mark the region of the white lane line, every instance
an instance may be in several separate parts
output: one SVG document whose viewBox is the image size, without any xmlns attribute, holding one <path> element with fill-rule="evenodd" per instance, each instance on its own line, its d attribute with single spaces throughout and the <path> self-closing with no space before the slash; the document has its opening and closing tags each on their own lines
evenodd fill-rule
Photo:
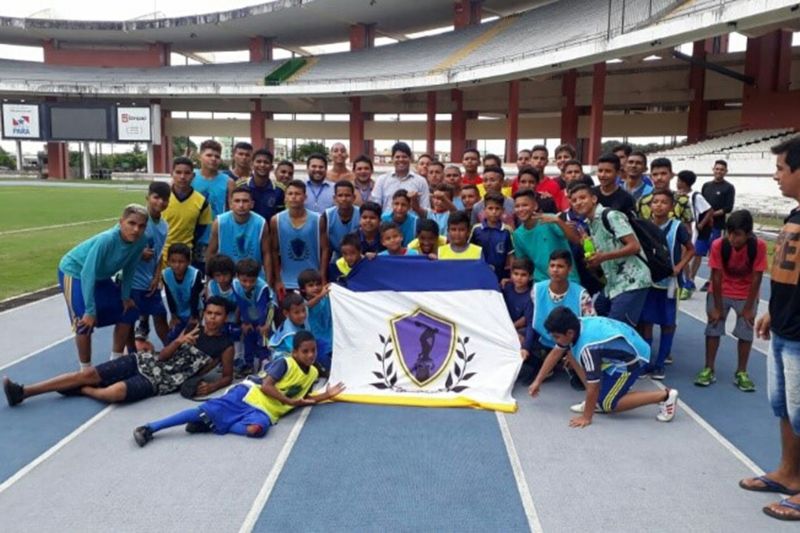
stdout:
<svg viewBox="0 0 800 533">
<path fill-rule="evenodd" d="M 61 228 L 71 227 L 96 223 L 101 222 L 107 222 L 117 219 L 111 218 L 96 219 L 64 224 L 59 224 L 44 226 L 24 228 L 0 232 L 0 237 L 17 234 L 33 232 Z"/>
<path fill-rule="evenodd" d="M 287 439 L 277 457 L 275 462 L 258 494 L 238 533 L 250 533 L 253 529 L 263 508 L 268 500 L 282 470 L 296 442 L 311 411 L 311 407 L 302 410 L 299 418 L 295 423 Z"/>
<path fill-rule="evenodd" d="M 0 312 L 0 316 L 7 314 L 14 311 L 18 311 L 36 304 L 42 303 L 53 298 L 63 298 L 63 294 L 58 293 L 38 300 L 29 302 L 19 306 L 14 307 L 1 311 Z M 33 292 L 24 293 L 7 299 L 0 302 L 0 303 L 4 303 L 11 300 L 24 297 L 33 294 L 39 291 L 31 291 Z M 56 286 L 47 287 L 47 288 L 52 288 Z"/>
<path fill-rule="evenodd" d="M 29 353 L 19 358 L 4 365 L 0 366 L 0 371 L 4 370 L 16 364 L 34 356 L 44 351 L 68 340 L 74 337 L 74 334 L 69 334 L 69 335 L 51 343 L 44 347 Z"/>
<path fill-rule="evenodd" d="M 543 529 L 536 510 L 521 464 L 504 414 L 500 412 L 495 412 L 512 469 L 516 482 L 518 492 L 520 496 L 530 529 L 533 533 L 542 533 Z"/>
<path fill-rule="evenodd" d="M 93 417 L 84 423 L 56 444 L 29 463 L 0 485 L 0 495 L 9 488 L 72 441 L 94 424 L 113 410 L 117 406 L 112 404 L 107 406 Z"/>
<path fill-rule="evenodd" d="M 721 434 L 684 401 L 679 399 L 680 406 L 688 415 L 704 429 L 716 440 L 757 476 L 764 475 L 765 471 L 760 468 L 756 463 Z M 652 381 L 661 390 L 667 389 L 663 384 L 657 381 Z"/>
</svg>

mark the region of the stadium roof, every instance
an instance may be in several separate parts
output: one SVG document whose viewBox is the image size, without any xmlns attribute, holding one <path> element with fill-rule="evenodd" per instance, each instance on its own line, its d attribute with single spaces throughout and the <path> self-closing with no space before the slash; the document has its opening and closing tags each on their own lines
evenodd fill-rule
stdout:
<svg viewBox="0 0 800 533">
<path fill-rule="evenodd" d="M 88 21 L 6 17 L 0 17 L 0 43 L 23 45 L 40 45 L 42 41 L 50 39 L 79 43 L 113 45 L 139 45 L 158 42 L 170 43 L 180 51 L 202 51 L 246 49 L 250 38 L 256 36 L 274 38 L 277 43 L 288 46 L 304 46 L 346 41 L 349 37 L 349 26 L 359 23 L 376 24 L 378 34 L 403 39 L 407 34 L 451 25 L 453 20 L 453 0 L 425 0 L 423 9 L 420 2 L 410 2 L 406 0 L 275 0 L 233 10 L 179 17 L 122 21 Z M 483 4 L 484 13 L 501 16 L 507 15 L 558 0 L 485 0 Z"/>
</svg>

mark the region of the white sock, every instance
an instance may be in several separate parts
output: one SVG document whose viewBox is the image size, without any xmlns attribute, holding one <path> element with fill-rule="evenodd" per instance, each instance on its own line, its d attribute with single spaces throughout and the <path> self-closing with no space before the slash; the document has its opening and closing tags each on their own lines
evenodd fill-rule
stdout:
<svg viewBox="0 0 800 533">
<path fill-rule="evenodd" d="M 80 366 L 80 370 L 82 370 L 84 369 L 92 366 L 90 362 L 87 363 L 83 362 L 79 362 Z"/>
<path fill-rule="evenodd" d="M 113 360 L 123 356 L 123 354 L 122 352 L 118 352 L 112 351 L 111 354 L 110 359 Z"/>
</svg>

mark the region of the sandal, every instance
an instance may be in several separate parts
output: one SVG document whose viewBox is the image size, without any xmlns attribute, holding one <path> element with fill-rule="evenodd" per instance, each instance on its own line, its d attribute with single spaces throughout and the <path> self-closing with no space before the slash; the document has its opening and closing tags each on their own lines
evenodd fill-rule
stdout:
<svg viewBox="0 0 800 533">
<path fill-rule="evenodd" d="M 776 493 L 786 494 L 792 496 L 800 494 L 800 490 L 792 490 L 780 483 L 769 478 L 764 475 L 753 478 L 742 479 L 739 483 L 740 488 L 750 491 Z M 745 482 L 754 480 L 761 482 L 763 486 L 746 485 Z"/>
<path fill-rule="evenodd" d="M 800 521 L 800 504 L 792 502 L 788 498 L 782 500 L 776 504 L 773 504 L 766 506 L 762 509 L 764 513 L 771 517 L 781 520 L 788 521 Z M 778 509 L 783 509 L 780 511 L 776 510 Z"/>
</svg>

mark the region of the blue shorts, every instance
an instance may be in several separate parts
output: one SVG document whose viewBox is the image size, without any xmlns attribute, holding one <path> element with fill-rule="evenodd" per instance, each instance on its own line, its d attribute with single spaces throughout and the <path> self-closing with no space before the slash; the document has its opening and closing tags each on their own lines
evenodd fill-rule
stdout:
<svg viewBox="0 0 800 533">
<path fill-rule="evenodd" d="M 221 397 L 211 399 L 198 406 L 211 422 L 214 433 L 221 434 L 229 433 L 234 425 L 240 426 L 257 425 L 263 427 L 263 432 L 258 436 L 263 436 L 272 424 L 271 420 L 267 414 L 242 401 L 249 391 L 249 386 L 239 384 L 233 387 Z"/>
<path fill-rule="evenodd" d="M 638 324 L 650 288 L 644 288 L 624 292 L 610 299 L 610 304 L 608 313 L 608 317 L 628 324 L 634 327 Z"/>
<path fill-rule="evenodd" d="M 650 288 L 640 315 L 639 323 L 655 324 L 663 326 L 676 326 L 677 304 L 677 299 L 667 297 L 669 291 L 665 289 Z"/>
<path fill-rule="evenodd" d="M 713 228 L 710 235 L 707 239 L 703 239 L 697 238 L 695 244 L 695 256 L 700 257 L 705 257 L 708 253 L 714 240 L 720 238 L 722 233 L 720 229 Z"/>
<path fill-rule="evenodd" d="M 136 305 L 137 317 L 141 314 L 152 316 L 166 316 L 167 312 L 164 306 L 160 291 L 156 290 L 150 296 L 147 289 L 133 289 L 131 292 L 131 297 L 134 301 Z"/>
<path fill-rule="evenodd" d="M 102 327 L 114 324 L 121 321 L 123 316 L 123 309 L 120 286 L 110 279 L 96 280 L 94 290 L 96 317 L 95 327 Z M 59 268 L 58 273 L 59 284 L 65 299 L 70 320 L 75 333 L 81 335 L 91 334 L 93 329 L 77 325 L 78 321 L 84 316 L 86 309 L 80 279 L 64 273 Z"/>
<path fill-rule="evenodd" d="M 95 368 L 101 379 L 100 387 L 107 387 L 120 382 L 124 382 L 126 386 L 126 391 L 125 402 L 135 402 L 155 395 L 155 390 L 151 382 L 138 372 L 138 367 L 135 355 L 126 355 L 113 360 L 99 364 Z"/>
<path fill-rule="evenodd" d="M 603 373 L 601 381 L 601 391 L 598 400 L 598 404 L 601 408 L 603 412 L 612 412 L 616 407 L 619 400 L 627 393 L 630 388 L 638 379 L 641 372 L 641 366 L 637 364 L 629 366 L 629 372 L 614 372 L 613 374 Z"/>
<path fill-rule="evenodd" d="M 774 413 L 777 417 L 788 418 L 795 435 L 800 436 L 800 392 L 800 341 L 795 341 L 776 335 L 773 331 L 771 345 L 767 361 L 767 378 L 768 398 Z"/>
<path fill-rule="evenodd" d="M 181 318 L 179 323 L 177 324 L 168 331 L 167 338 L 167 343 L 170 343 L 178 338 L 182 334 L 189 324 L 189 320 Z"/>
</svg>

